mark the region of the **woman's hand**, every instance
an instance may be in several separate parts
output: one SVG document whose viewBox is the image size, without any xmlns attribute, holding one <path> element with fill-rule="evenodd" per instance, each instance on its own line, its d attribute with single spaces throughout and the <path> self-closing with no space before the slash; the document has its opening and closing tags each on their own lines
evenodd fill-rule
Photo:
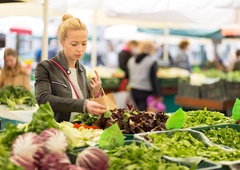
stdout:
<svg viewBox="0 0 240 170">
<path fill-rule="evenodd" d="M 100 89 L 101 91 L 100 87 L 101 89 L 101 83 L 102 83 L 100 78 L 96 70 L 95 71 L 96 76 L 94 78 L 93 76 L 90 82 L 90 87 L 91 93 L 95 96 L 93 97 L 98 97 L 101 93 Z"/>
<path fill-rule="evenodd" d="M 98 115 L 104 114 L 106 112 L 107 108 L 104 106 L 94 101 L 89 101 L 91 100 L 87 101 L 86 108 L 87 112 L 91 114 Z"/>
</svg>

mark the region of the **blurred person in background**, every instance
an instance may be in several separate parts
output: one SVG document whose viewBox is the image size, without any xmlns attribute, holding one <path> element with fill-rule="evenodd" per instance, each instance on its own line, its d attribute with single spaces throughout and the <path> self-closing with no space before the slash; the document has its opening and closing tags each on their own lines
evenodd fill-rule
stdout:
<svg viewBox="0 0 240 170">
<path fill-rule="evenodd" d="M 162 96 L 160 90 L 160 85 L 156 74 L 158 69 L 158 66 L 156 60 L 154 60 L 153 56 L 155 52 L 155 47 L 153 43 L 151 42 L 145 41 L 141 41 L 143 42 L 139 42 L 138 49 L 138 54 L 135 56 L 130 58 L 127 64 L 126 78 L 128 78 L 129 83 L 131 90 L 131 94 L 135 104 L 136 104 L 138 110 L 145 111 L 147 110 L 147 98 L 150 96 L 154 96 L 155 100 L 163 101 L 162 100 Z"/>
<path fill-rule="evenodd" d="M 179 68 L 185 69 L 190 71 L 192 70 L 191 66 L 189 62 L 189 58 L 187 54 L 187 53 L 189 46 L 189 41 L 187 40 L 182 40 L 178 45 L 179 49 L 178 53 L 174 61 L 174 65 Z"/>
<path fill-rule="evenodd" d="M 238 49 L 238 51 L 237 49 L 235 53 L 236 59 L 236 60 L 233 65 L 232 71 L 240 71 L 240 49 Z"/>
<path fill-rule="evenodd" d="M 0 78 L 0 88 L 4 87 L 2 86 L 12 85 L 16 86 L 20 85 L 24 87 L 26 89 L 30 91 L 31 90 L 30 81 L 30 72 L 27 68 L 22 65 L 21 64 L 18 58 L 17 52 L 14 50 L 10 48 L 6 48 L 4 52 L 4 66 L 1 71 Z"/>
<path fill-rule="evenodd" d="M 132 40 L 128 42 L 120 52 L 118 58 L 119 64 L 119 68 L 121 68 L 125 73 L 127 69 L 127 63 L 130 58 L 131 57 L 136 54 L 137 50 L 138 42 L 134 40 Z"/>
<path fill-rule="evenodd" d="M 79 61 L 86 51 L 88 39 L 88 31 L 86 25 L 78 18 L 74 18 L 72 15 L 66 14 L 62 17 L 62 21 L 58 28 L 58 35 L 61 45 L 63 49 L 59 51 L 57 55 L 51 59 L 45 60 L 38 63 L 35 72 L 35 87 L 36 97 L 38 104 L 44 104 L 47 102 L 49 102 L 54 112 L 54 117 L 57 122 L 68 121 L 72 122 L 74 116 L 80 113 L 88 113 L 96 115 L 100 115 L 106 113 L 106 107 L 94 101 L 89 101 L 90 93 L 96 97 L 101 96 L 101 80 L 97 72 L 95 72 L 96 76 L 92 78 L 89 85 L 86 74 L 86 70 L 84 66 Z"/>
<path fill-rule="evenodd" d="M 118 60 L 119 68 L 121 68 L 124 72 L 124 74 L 126 74 L 127 68 L 127 63 L 130 58 L 135 55 L 136 55 L 137 51 L 138 42 L 135 40 L 131 40 L 127 42 L 127 43 L 120 52 L 118 56 Z M 122 79 L 119 90 L 121 91 L 125 91 L 127 86 L 127 82 L 128 84 L 126 77 Z"/>
</svg>

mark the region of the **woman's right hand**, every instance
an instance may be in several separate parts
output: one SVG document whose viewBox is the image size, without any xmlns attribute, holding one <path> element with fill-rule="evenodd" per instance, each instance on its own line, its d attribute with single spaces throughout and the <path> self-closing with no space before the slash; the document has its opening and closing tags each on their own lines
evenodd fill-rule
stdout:
<svg viewBox="0 0 240 170">
<path fill-rule="evenodd" d="M 88 113 L 96 115 L 100 115 L 105 113 L 107 109 L 106 106 L 100 104 L 94 101 L 89 101 L 91 100 L 87 101 L 86 108 Z"/>
</svg>

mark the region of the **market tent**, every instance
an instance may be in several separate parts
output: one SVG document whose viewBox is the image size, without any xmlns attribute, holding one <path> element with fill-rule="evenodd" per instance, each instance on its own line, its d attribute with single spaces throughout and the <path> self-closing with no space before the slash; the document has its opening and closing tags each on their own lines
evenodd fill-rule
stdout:
<svg viewBox="0 0 240 170">
<path fill-rule="evenodd" d="M 105 0 L 104 3 L 105 10 L 108 16 L 134 19 L 147 20 L 151 20 L 165 22 L 172 22 L 191 23 L 199 25 L 212 26 L 222 26 L 222 25 L 238 23 L 240 19 L 239 16 L 240 13 L 238 9 L 240 6 L 240 1 L 236 0 L 226 0 L 222 1 L 216 0 L 199 0 L 195 1 L 189 0 L 142 0 L 140 4 L 138 0 L 130 0 L 132 1 L 124 0 L 119 1 L 115 0 Z"/>
<path fill-rule="evenodd" d="M 6 34 L 12 32 L 14 32 L 18 34 L 27 34 L 35 36 L 41 37 L 43 33 L 43 27 L 44 25 L 43 20 L 35 17 L 25 16 L 17 16 L 13 17 L 5 17 L 0 19 L 0 33 L 2 33 Z M 48 36 L 51 37 L 55 37 L 57 33 L 57 29 L 52 25 L 48 25 Z"/>
<path fill-rule="evenodd" d="M 221 39 L 225 37 L 221 34 L 221 29 L 174 29 L 170 28 L 169 31 L 169 35 L 177 35 L 182 36 L 195 37 L 208 38 L 217 39 Z M 137 31 L 142 32 L 153 34 L 162 35 L 164 35 L 164 29 L 154 29 L 142 28 L 138 28 Z"/>
</svg>

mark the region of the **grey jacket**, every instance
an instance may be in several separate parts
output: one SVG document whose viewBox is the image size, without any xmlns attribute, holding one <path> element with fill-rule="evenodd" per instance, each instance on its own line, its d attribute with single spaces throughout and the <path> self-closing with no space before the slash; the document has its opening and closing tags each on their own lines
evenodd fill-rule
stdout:
<svg viewBox="0 0 240 170">
<path fill-rule="evenodd" d="M 54 112 L 54 116 L 57 122 L 69 121 L 71 112 L 79 112 L 84 113 L 84 104 L 85 100 L 89 98 L 89 87 L 86 75 L 86 71 L 83 65 L 77 60 L 76 67 L 79 73 L 77 78 L 79 86 L 83 94 L 84 99 L 72 99 L 72 93 L 70 83 L 68 79 L 64 74 L 55 64 L 48 60 L 44 60 L 37 64 L 35 72 L 35 92 L 37 101 L 39 105 L 44 103 L 49 102 Z M 59 63 L 63 67 L 66 72 L 68 72 L 68 65 L 67 60 L 62 50 L 52 59 Z"/>
</svg>

